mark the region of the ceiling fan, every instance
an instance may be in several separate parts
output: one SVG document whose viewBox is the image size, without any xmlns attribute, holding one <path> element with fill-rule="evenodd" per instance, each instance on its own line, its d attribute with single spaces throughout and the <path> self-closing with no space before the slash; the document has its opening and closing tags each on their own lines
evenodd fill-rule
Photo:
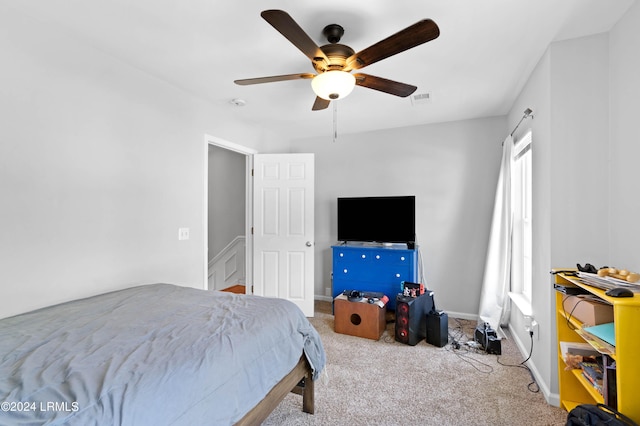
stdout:
<svg viewBox="0 0 640 426">
<path fill-rule="evenodd" d="M 338 43 L 345 32 L 340 25 L 332 24 L 325 27 L 323 33 L 330 43 L 320 47 L 312 40 L 287 12 L 280 10 L 265 10 L 260 14 L 263 18 L 309 58 L 317 74 L 301 73 L 255 78 L 235 80 L 237 85 L 248 85 L 300 79 L 312 79 L 312 87 L 316 96 L 312 111 L 326 109 L 331 101 L 343 98 L 349 94 L 356 85 L 402 97 L 408 96 L 416 90 L 415 86 L 361 73 L 351 74 L 351 71 L 359 69 L 439 37 L 439 29 L 435 22 L 429 19 L 422 20 L 356 53 L 351 47 Z"/>
</svg>

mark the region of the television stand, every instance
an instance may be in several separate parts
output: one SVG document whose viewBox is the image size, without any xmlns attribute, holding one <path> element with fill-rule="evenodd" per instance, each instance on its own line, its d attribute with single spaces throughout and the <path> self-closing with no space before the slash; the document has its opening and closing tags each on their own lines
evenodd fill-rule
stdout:
<svg viewBox="0 0 640 426">
<path fill-rule="evenodd" d="M 401 281 L 418 282 L 418 248 L 414 245 L 413 250 L 399 244 L 388 246 L 373 246 L 356 244 L 332 246 L 332 264 L 333 268 L 332 297 L 334 299 L 346 290 L 353 290 L 373 292 L 381 292 L 388 296 L 389 300 L 387 309 L 396 311 L 396 296 L 401 290 Z"/>
</svg>

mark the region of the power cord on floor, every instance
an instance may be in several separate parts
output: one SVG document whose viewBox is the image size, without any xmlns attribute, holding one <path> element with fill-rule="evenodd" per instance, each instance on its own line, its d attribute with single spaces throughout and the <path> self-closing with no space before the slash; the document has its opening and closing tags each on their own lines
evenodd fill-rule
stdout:
<svg viewBox="0 0 640 426">
<path fill-rule="evenodd" d="M 446 345 L 444 349 L 455 354 L 455 355 L 478 371 L 484 374 L 489 374 L 495 371 L 491 365 L 483 362 L 473 357 L 472 354 L 483 355 L 488 355 L 473 338 L 469 338 L 465 332 L 462 322 L 457 318 L 451 318 L 456 323 L 455 327 L 450 327 L 448 331 L 448 339 L 450 343 Z M 528 357 L 519 364 L 505 364 L 500 361 L 499 355 L 496 360 L 501 366 L 522 368 L 528 371 L 532 380 L 527 386 L 528 390 L 534 393 L 538 393 L 540 389 L 536 382 L 532 372 L 525 363 L 531 358 L 534 344 L 533 331 L 529 332 L 531 340 L 530 351 Z M 386 320 L 386 329 L 382 339 L 385 343 L 396 344 L 395 335 L 393 328 L 388 326 L 396 322 L 393 320 Z"/>
<path fill-rule="evenodd" d="M 525 364 L 531 358 L 534 346 L 533 331 L 529 331 L 531 341 L 530 350 L 528 357 L 523 361 L 519 364 L 505 364 L 500 361 L 500 357 L 497 358 L 497 362 L 503 366 L 512 367 L 522 368 L 528 371 L 531 377 L 532 381 L 526 386 L 530 392 L 537 393 L 541 390 L 540 389 L 530 368 Z"/>
<path fill-rule="evenodd" d="M 484 354 L 484 352 L 471 343 L 476 343 L 473 339 L 469 339 L 464 331 L 463 323 L 459 319 L 454 318 L 456 325 L 453 330 L 449 329 L 449 340 L 451 343 L 445 347 L 446 350 L 451 352 L 478 371 L 485 374 L 491 374 L 494 370 L 492 366 L 477 359 L 472 356 L 474 354 Z"/>
</svg>

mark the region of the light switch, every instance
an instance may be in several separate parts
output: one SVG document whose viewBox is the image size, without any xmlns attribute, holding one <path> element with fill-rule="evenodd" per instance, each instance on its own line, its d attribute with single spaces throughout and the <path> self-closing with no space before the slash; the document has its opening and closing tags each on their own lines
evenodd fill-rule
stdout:
<svg viewBox="0 0 640 426">
<path fill-rule="evenodd" d="M 189 240 L 189 228 L 179 228 L 178 239 L 181 240 Z"/>
</svg>

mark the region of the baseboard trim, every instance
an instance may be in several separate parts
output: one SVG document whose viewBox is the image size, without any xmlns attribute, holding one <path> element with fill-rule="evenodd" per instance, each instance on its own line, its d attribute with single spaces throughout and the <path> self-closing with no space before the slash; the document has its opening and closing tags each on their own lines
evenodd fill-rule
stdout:
<svg viewBox="0 0 640 426">
<path fill-rule="evenodd" d="M 540 391 L 548 404 L 556 407 L 560 407 L 560 401 L 559 394 L 555 393 L 551 393 L 547 382 L 543 380 L 542 376 L 533 362 L 529 359 L 526 363 L 532 374 Z M 511 335 L 516 344 L 517 348 L 521 352 L 522 356 L 527 357 L 529 353 L 529 349 L 526 347 L 510 324 L 508 327 Z"/>
</svg>

